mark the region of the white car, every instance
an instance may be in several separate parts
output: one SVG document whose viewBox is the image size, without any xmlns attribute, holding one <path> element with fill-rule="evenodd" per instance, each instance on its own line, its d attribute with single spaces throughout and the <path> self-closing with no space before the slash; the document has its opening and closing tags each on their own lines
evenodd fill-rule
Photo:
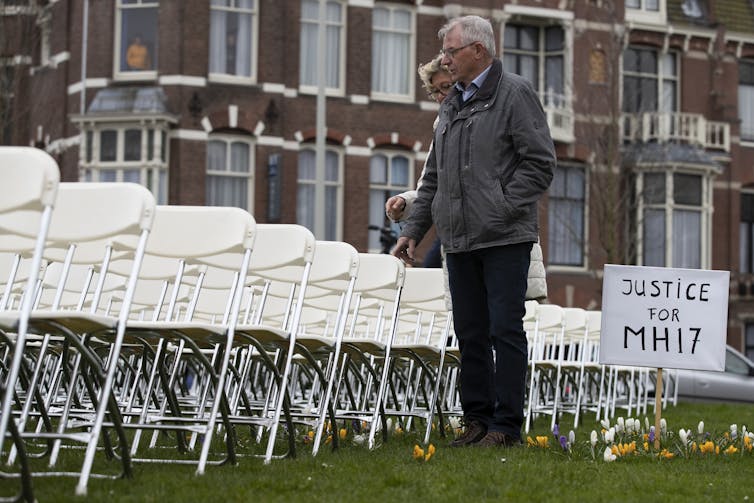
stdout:
<svg viewBox="0 0 754 503">
<path fill-rule="evenodd" d="M 679 401 L 714 401 L 737 402 L 754 402 L 754 363 L 741 353 L 730 346 L 726 346 L 725 372 L 678 369 L 669 371 L 671 382 L 666 391 L 669 395 L 675 392 L 675 383 L 677 383 Z"/>
</svg>

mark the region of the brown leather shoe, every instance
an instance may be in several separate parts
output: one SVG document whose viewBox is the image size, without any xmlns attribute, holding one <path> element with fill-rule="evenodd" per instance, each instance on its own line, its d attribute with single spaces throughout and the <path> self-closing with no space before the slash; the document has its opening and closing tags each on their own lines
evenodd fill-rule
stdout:
<svg viewBox="0 0 754 503">
<path fill-rule="evenodd" d="M 494 431 L 490 431 L 478 442 L 473 445 L 476 447 L 513 447 L 521 445 L 521 439 L 516 439 L 506 433 Z"/>
<path fill-rule="evenodd" d="M 469 420 L 465 427 L 465 431 L 450 443 L 450 447 L 462 447 L 475 444 L 481 440 L 487 433 L 487 429 L 484 424 L 477 420 Z"/>
</svg>

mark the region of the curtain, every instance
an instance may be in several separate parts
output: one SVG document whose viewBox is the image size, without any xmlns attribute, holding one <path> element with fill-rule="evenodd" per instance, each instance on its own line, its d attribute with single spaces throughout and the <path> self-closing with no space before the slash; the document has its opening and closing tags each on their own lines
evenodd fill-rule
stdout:
<svg viewBox="0 0 754 503">
<path fill-rule="evenodd" d="M 234 73 L 240 76 L 251 77 L 252 39 L 252 13 L 238 13 L 238 25 L 236 45 L 235 48 L 236 52 Z"/>
<path fill-rule="evenodd" d="M 665 237 L 666 233 L 665 226 L 665 211 L 661 209 L 650 209 L 644 211 L 643 232 L 643 258 L 642 265 L 664 267 L 665 265 Z"/>
<path fill-rule="evenodd" d="M 396 10 L 392 11 L 382 8 L 373 9 L 372 84 L 373 91 L 390 94 L 409 95 L 409 64 L 411 35 L 410 34 L 410 12 Z"/>
<path fill-rule="evenodd" d="M 674 210 L 673 215 L 673 267 L 688 268 L 692 268 L 696 269 L 701 267 L 701 213 L 697 211 L 679 210 Z"/>
<path fill-rule="evenodd" d="M 739 85 L 739 114 L 741 121 L 741 137 L 748 140 L 754 140 L 754 85 Z"/>
<path fill-rule="evenodd" d="M 225 73 L 226 51 L 226 19 L 225 12 L 220 10 L 212 9 L 210 16 L 210 73 Z"/>
<path fill-rule="evenodd" d="M 319 14 L 319 6 L 317 0 L 302 0 L 300 52 L 300 81 L 302 85 L 318 86 L 317 63 L 318 30 Z M 325 78 L 326 87 L 335 89 L 340 88 L 340 64 L 342 20 L 342 5 L 338 2 L 327 2 L 326 9 L 325 49 L 326 53 Z"/>
</svg>

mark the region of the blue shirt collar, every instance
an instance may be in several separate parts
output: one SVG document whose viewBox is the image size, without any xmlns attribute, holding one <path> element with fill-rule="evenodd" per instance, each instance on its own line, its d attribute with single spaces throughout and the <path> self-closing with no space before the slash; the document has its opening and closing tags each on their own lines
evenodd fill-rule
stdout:
<svg viewBox="0 0 754 503">
<path fill-rule="evenodd" d="M 462 95 L 464 101 L 468 99 L 481 87 L 490 71 L 492 65 L 491 64 L 484 69 L 466 88 L 460 82 L 456 82 L 455 86 Z"/>
</svg>

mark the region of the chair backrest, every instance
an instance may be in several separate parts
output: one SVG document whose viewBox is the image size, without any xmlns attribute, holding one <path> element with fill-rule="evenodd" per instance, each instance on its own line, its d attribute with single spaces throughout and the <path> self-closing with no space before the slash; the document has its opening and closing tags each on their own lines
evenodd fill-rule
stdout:
<svg viewBox="0 0 754 503">
<path fill-rule="evenodd" d="M 13 294 L 21 296 L 24 291 L 30 291 L 35 288 L 42 262 L 42 254 L 58 192 L 60 174 L 57 164 L 48 154 L 38 149 L 26 147 L 0 147 L 0 265 L 0 287 L 0 311 L 11 308 Z M 28 304 L 25 308 L 26 316 L 31 309 L 33 298 L 29 295 Z"/>
</svg>

